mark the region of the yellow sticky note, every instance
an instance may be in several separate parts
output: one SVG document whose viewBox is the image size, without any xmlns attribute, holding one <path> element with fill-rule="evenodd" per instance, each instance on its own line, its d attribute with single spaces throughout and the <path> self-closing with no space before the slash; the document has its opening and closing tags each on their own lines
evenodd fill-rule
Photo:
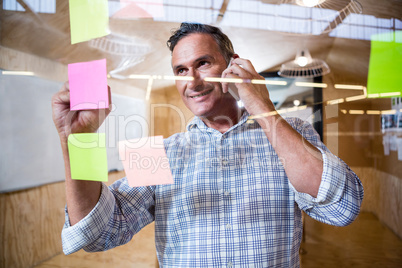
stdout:
<svg viewBox="0 0 402 268">
<path fill-rule="evenodd" d="M 104 181 L 108 181 L 107 155 L 105 143 L 106 143 L 106 138 L 104 133 L 79 133 L 75 134 L 70 134 L 68 138 L 68 147 L 70 162 L 71 177 L 75 180 Z"/>
<path fill-rule="evenodd" d="M 97 38 L 108 35 L 110 33 L 108 25 L 109 25 L 109 21 L 108 0 L 70 0 L 69 3 L 70 20 L 71 36 L 71 44 L 75 44 L 81 42 L 87 41 L 91 39 Z"/>
<path fill-rule="evenodd" d="M 367 87 L 368 97 L 377 97 L 375 98 L 384 97 L 388 98 L 395 97 L 400 97 L 402 94 L 401 82 L 402 84 L 402 31 L 396 31 L 394 32 L 390 32 L 373 35 L 371 42 L 371 49 Z"/>
</svg>

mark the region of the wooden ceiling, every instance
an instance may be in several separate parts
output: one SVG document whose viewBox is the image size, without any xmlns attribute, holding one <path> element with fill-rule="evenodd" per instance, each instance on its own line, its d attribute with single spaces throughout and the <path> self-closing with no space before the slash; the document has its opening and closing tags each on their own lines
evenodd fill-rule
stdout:
<svg viewBox="0 0 402 268">
<path fill-rule="evenodd" d="M 297 36 L 271 31 L 234 27 L 222 27 L 223 31 L 232 39 L 236 51 L 240 56 L 251 60 L 258 71 L 270 71 L 277 70 L 282 63 L 294 59 L 297 49 L 302 46 L 308 48 L 313 57 L 325 60 L 331 68 L 330 78 L 334 83 L 359 84 L 366 84 L 369 59 L 370 55 L 370 41 L 328 37 L 328 35 L 312 36 Z M 71 45 L 70 40 L 70 32 L 68 0 L 56 0 L 56 14 L 47 14 L 28 12 L 1 11 L 1 36 L 0 45 L 9 48 L 26 53 L 31 54 L 67 65 L 74 62 L 87 61 L 103 58 L 107 59 L 109 71 L 115 69 L 122 60 L 121 56 L 103 52 L 90 46 L 88 42 Z M 112 33 L 143 39 L 151 45 L 151 52 L 146 57 L 144 61 L 123 72 L 124 75 L 135 74 L 168 75 L 172 74 L 170 67 L 170 53 L 166 47 L 166 42 L 172 29 L 177 27 L 180 23 L 158 22 L 149 19 L 127 20 L 110 19 L 110 29 Z M 402 18 L 402 1 L 396 0 L 377 1 L 373 0 L 359 0 L 363 7 L 363 14 L 371 15 L 381 18 Z M 154 89 L 173 85 L 172 81 L 160 80 L 154 85 Z M 137 80 L 137 87 L 146 88 L 146 81 Z"/>
</svg>

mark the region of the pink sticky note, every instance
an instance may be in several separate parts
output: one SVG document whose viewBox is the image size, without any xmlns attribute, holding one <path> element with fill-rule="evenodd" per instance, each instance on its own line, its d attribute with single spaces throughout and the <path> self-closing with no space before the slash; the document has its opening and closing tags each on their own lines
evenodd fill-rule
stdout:
<svg viewBox="0 0 402 268">
<path fill-rule="evenodd" d="M 155 136 L 153 137 L 144 137 L 146 138 L 128 140 L 119 142 L 119 149 L 120 159 L 123 163 L 124 168 L 128 182 L 131 187 L 168 184 L 173 184 L 173 178 L 167 156 L 164 148 L 162 136 Z"/>
<path fill-rule="evenodd" d="M 74 63 L 68 65 L 68 75 L 70 90 L 70 110 L 104 109 L 109 107 L 109 102 L 107 80 L 106 59 L 87 62 Z"/>
</svg>

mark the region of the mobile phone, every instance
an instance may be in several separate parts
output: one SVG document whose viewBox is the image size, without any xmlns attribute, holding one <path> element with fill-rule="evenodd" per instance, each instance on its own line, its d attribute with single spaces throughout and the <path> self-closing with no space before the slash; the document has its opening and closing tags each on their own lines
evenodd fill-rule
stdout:
<svg viewBox="0 0 402 268">
<path fill-rule="evenodd" d="M 228 86 L 228 92 L 237 100 L 235 101 L 240 101 L 240 97 L 239 96 L 237 87 L 232 83 L 229 83 Z M 231 65 L 233 60 L 238 57 L 235 53 L 235 55 L 236 57 L 231 58 L 231 59 L 228 66 L 227 67 L 228 69 Z"/>
</svg>

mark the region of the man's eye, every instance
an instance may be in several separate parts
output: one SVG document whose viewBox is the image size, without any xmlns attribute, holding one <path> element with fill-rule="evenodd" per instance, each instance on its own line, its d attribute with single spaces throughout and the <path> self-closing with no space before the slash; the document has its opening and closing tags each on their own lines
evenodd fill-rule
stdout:
<svg viewBox="0 0 402 268">
<path fill-rule="evenodd" d="M 177 74 L 183 74 L 185 71 L 185 69 L 179 69 L 178 71 L 177 69 Z"/>
<path fill-rule="evenodd" d="M 199 65 L 202 66 L 208 64 L 208 62 L 206 61 L 200 61 Z"/>
</svg>

